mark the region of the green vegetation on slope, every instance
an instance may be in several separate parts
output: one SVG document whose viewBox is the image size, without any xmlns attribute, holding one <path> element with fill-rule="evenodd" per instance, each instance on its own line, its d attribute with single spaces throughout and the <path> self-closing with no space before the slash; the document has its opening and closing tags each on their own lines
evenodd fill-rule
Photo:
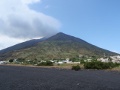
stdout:
<svg viewBox="0 0 120 90">
<path fill-rule="evenodd" d="M 85 41 L 78 38 L 76 38 L 72 36 L 67 35 L 63 33 L 59 33 L 55 35 L 37 44 L 36 46 L 32 47 L 19 50 L 14 51 L 9 54 L 9 56 L 5 56 L 8 54 L 2 55 L 6 58 L 4 59 L 23 58 L 27 60 L 35 60 L 33 59 L 41 60 L 45 60 L 58 59 L 75 58 L 79 56 L 80 55 L 94 56 L 98 56 L 99 57 L 104 56 L 104 54 L 107 56 L 114 55 L 118 55 L 115 53 L 111 52 L 107 50 L 105 50 L 90 44 L 86 42 Z"/>
</svg>

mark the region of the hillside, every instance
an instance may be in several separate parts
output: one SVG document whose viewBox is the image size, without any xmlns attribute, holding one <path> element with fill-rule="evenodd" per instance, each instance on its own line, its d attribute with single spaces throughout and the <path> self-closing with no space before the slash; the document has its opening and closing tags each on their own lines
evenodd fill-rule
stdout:
<svg viewBox="0 0 120 90">
<path fill-rule="evenodd" d="M 32 60 L 36 59 L 38 60 L 45 59 L 54 59 L 69 58 L 78 57 L 80 54 L 90 56 L 94 56 L 92 55 L 99 56 L 104 56 L 104 54 L 107 56 L 113 55 L 117 55 L 117 53 L 112 52 L 98 47 L 91 44 L 81 39 L 68 35 L 67 35 L 63 33 L 59 33 L 47 39 L 45 39 L 41 41 L 33 46 L 25 48 L 18 50 L 12 50 L 12 52 L 8 52 L 0 55 L 0 59 L 2 60 L 3 59 L 20 58 L 23 58 Z"/>
<path fill-rule="evenodd" d="M 11 47 L 9 47 L 0 51 L 0 54 L 3 53 L 11 52 L 17 50 L 28 48 L 34 46 L 38 43 L 46 39 L 47 38 L 44 38 L 40 39 L 34 39 L 21 43 L 15 45 Z"/>
</svg>

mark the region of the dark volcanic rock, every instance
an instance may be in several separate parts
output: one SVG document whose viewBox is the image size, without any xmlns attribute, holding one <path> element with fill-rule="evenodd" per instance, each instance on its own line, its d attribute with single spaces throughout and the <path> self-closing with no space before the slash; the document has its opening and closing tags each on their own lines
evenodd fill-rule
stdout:
<svg viewBox="0 0 120 90">
<path fill-rule="evenodd" d="M 78 71 L 76 73 L 76 71 L 60 69 L 56 69 L 48 68 L 50 69 L 30 67 L 25 67 L 7 66 L 0 66 L 0 90 L 120 90 L 120 73 L 117 73 L 105 71 L 93 71 L 95 70 L 89 71 L 88 70 Z"/>
</svg>

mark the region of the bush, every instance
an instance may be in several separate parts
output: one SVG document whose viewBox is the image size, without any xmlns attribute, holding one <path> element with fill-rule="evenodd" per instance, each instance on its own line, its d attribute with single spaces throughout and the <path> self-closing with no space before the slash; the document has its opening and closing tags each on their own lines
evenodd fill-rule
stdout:
<svg viewBox="0 0 120 90">
<path fill-rule="evenodd" d="M 53 62 L 49 61 L 46 61 L 46 65 L 49 66 L 53 66 Z"/>
<path fill-rule="evenodd" d="M 37 65 L 39 66 L 53 66 L 53 63 L 50 61 L 45 61 L 47 62 L 42 62 Z"/>
<path fill-rule="evenodd" d="M 84 63 L 84 68 L 87 69 L 109 69 L 119 66 L 119 64 L 111 62 L 105 63 L 106 62 L 96 61 L 90 61 L 92 62 L 88 62 Z"/>
<path fill-rule="evenodd" d="M 10 59 L 9 61 L 11 64 L 14 60 L 15 59 Z"/>
<path fill-rule="evenodd" d="M 18 58 L 17 61 L 20 62 L 24 62 L 26 60 L 23 58 Z"/>
<path fill-rule="evenodd" d="M 102 69 L 103 63 L 98 61 L 95 62 L 91 61 L 93 62 L 88 62 L 84 63 L 84 68 L 87 69 Z"/>
<path fill-rule="evenodd" d="M 79 58 L 71 58 L 70 61 L 75 62 L 79 62 L 80 61 Z"/>
<path fill-rule="evenodd" d="M 82 64 L 86 63 L 85 62 L 84 59 L 81 59 L 80 62 Z"/>
<path fill-rule="evenodd" d="M 73 70 L 77 71 L 81 69 L 79 65 L 75 65 L 77 66 L 72 66 L 72 70 Z"/>
</svg>

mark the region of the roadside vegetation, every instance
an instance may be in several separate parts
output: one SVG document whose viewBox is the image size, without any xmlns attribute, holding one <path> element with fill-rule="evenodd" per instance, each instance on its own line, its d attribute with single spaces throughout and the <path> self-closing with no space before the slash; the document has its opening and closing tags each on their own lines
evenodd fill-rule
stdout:
<svg viewBox="0 0 120 90">
<path fill-rule="evenodd" d="M 74 65 L 76 66 L 72 66 L 72 70 L 73 70 L 77 71 L 81 69 L 82 68 L 78 65 Z"/>
<path fill-rule="evenodd" d="M 102 69 L 110 69 L 120 66 L 120 64 L 111 62 L 106 62 L 96 61 L 93 61 L 89 62 L 85 62 L 84 64 L 84 68 L 87 69 L 99 69 L 97 70 Z"/>
<path fill-rule="evenodd" d="M 53 63 L 50 61 L 45 61 L 47 62 L 42 62 L 36 65 L 39 66 L 53 66 Z"/>
<path fill-rule="evenodd" d="M 11 64 L 16 64 L 27 65 L 42 66 L 53 66 L 63 68 L 69 68 L 69 70 L 71 66 L 71 69 L 77 71 L 83 69 L 95 69 L 99 70 L 106 69 L 111 69 L 115 68 L 120 67 L 120 63 L 113 63 L 111 60 L 111 58 L 109 62 L 102 62 L 98 60 L 97 61 L 98 57 L 93 56 L 89 58 L 89 57 L 82 56 L 79 58 L 78 56 L 74 58 L 70 58 L 68 61 L 70 62 L 67 62 L 67 59 L 65 62 L 65 59 L 60 59 L 46 60 L 42 59 L 41 61 L 41 59 L 39 60 L 35 58 L 34 60 L 26 60 L 23 58 L 14 59 L 10 59 L 9 62 Z"/>
</svg>

